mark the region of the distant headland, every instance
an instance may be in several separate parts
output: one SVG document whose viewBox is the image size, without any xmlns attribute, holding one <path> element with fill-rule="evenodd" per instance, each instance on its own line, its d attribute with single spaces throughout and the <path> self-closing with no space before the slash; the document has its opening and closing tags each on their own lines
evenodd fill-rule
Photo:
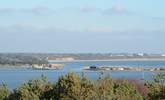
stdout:
<svg viewBox="0 0 165 100">
<path fill-rule="evenodd" d="M 100 53 L 83 53 L 75 54 L 69 53 L 65 54 L 57 53 L 0 53 L 0 65 L 30 65 L 39 64 L 37 65 L 45 64 L 49 64 L 49 62 L 68 62 L 79 61 L 77 62 L 84 61 L 146 61 L 144 60 L 149 61 L 147 60 L 154 61 L 165 61 L 165 54 L 156 54 L 138 53 L 108 53 L 104 54 Z"/>
</svg>

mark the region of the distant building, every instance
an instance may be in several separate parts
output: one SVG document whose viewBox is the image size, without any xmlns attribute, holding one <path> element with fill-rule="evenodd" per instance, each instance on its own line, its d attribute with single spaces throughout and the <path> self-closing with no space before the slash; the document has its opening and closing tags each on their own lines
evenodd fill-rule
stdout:
<svg viewBox="0 0 165 100">
<path fill-rule="evenodd" d="M 90 66 L 90 69 L 97 69 L 97 66 Z"/>
<path fill-rule="evenodd" d="M 67 61 L 73 61 L 75 59 L 71 57 L 63 57 L 61 58 L 57 58 L 54 60 L 58 60 Z"/>
<path fill-rule="evenodd" d="M 110 69 L 113 70 L 123 71 L 125 69 L 122 67 L 114 67 Z"/>
<path fill-rule="evenodd" d="M 165 54 L 160 55 L 164 57 L 165 57 Z"/>
<path fill-rule="evenodd" d="M 124 68 L 120 67 L 119 66 L 118 70 L 124 70 Z"/>
<path fill-rule="evenodd" d="M 140 56 L 144 56 L 144 53 L 139 53 L 136 55 Z"/>
</svg>

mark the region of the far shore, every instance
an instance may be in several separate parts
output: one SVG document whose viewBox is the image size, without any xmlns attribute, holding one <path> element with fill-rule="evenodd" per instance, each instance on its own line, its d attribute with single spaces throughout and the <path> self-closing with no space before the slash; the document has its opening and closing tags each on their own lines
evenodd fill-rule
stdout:
<svg viewBox="0 0 165 100">
<path fill-rule="evenodd" d="M 4 65 L 0 64 L 0 69 L 26 69 L 30 66 L 24 65 Z"/>
<path fill-rule="evenodd" d="M 132 59 L 114 59 L 100 60 L 68 60 L 70 61 L 64 60 L 47 60 L 50 62 L 91 62 L 104 61 L 165 61 L 165 59 L 153 58 L 134 58 Z"/>
</svg>

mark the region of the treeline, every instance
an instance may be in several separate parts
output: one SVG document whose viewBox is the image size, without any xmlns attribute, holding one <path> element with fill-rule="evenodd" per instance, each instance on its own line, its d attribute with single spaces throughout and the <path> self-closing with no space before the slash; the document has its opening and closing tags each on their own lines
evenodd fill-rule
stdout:
<svg viewBox="0 0 165 100">
<path fill-rule="evenodd" d="M 114 80 L 110 77 L 109 76 L 105 77 L 100 77 L 98 80 L 94 81 L 89 80 L 88 78 L 84 76 L 84 73 L 80 78 L 80 76 L 74 73 L 67 73 L 69 74 L 59 77 L 58 81 L 54 83 L 49 82 L 45 76 L 43 76 L 40 78 L 35 80 L 31 80 L 25 83 L 24 83 L 19 87 L 11 91 L 10 91 L 4 83 L 0 87 L 0 100 L 161 100 L 165 99 L 165 91 L 164 80 L 163 78 L 165 75 L 159 73 L 156 77 L 155 75 L 153 82 L 142 82 L 134 80 L 126 80 L 124 79 Z"/>
<path fill-rule="evenodd" d="M 13 65 L 26 64 L 30 64 L 28 65 L 35 64 L 47 64 L 48 62 L 45 58 L 33 55 L 25 54 L 0 54 L 0 64 L 3 65 Z"/>
</svg>

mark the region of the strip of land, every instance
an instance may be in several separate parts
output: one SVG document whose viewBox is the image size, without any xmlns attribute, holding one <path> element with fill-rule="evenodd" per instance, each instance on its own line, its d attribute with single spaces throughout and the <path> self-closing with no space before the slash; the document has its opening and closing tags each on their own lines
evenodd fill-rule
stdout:
<svg viewBox="0 0 165 100">
<path fill-rule="evenodd" d="M 95 62 L 99 61 L 97 62 L 102 61 L 165 61 L 165 59 L 151 58 L 132 58 L 130 59 L 114 59 L 100 60 L 68 60 L 70 61 L 66 60 L 47 60 L 50 62 Z"/>
</svg>

